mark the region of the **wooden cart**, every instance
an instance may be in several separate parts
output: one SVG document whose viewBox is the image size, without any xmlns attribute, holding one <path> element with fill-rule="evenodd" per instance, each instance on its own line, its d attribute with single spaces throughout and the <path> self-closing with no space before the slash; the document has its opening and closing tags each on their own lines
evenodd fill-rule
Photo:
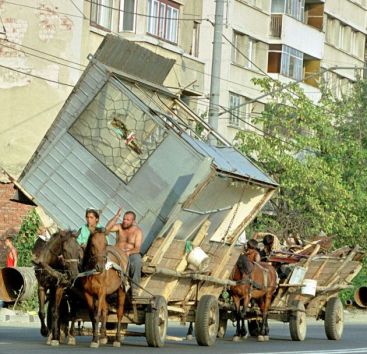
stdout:
<svg viewBox="0 0 367 354">
<path fill-rule="evenodd" d="M 361 260 L 363 254 L 358 247 L 353 248 L 345 247 L 334 252 L 329 255 L 318 254 L 319 247 L 316 247 L 309 257 L 293 264 L 292 271 L 284 282 L 279 284 L 279 288 L 273 300 L 269 317 L 270 318 L 289 323 L 289 327 L 292 340 L 301 341 L 305 339 L 307 330 L 306 317 L 312 317 L 318 320 L 324 320 L 325 333 L 328 339 L 333 340 L 337 340 L 342 337 L 344 324 L 344 317 L 343 306 L 338 296 L 340 290 L 348 288 L 351 281 L 358 273 L 362 267 Z M 305 282 L 310 279 L 315 281 L 315 295 L 305 294 Z"/>
<path fill-rule="evenodd" d="M 160 347 L 164 345 L 169 321 L 176 321 L 182 323 L 190 322 L 195 324 L 196 341 L 200 345 L 209 346 L 215 343 L 217 337 L 225 334 L 228 316 L 228 308 L 220 299 L 223 292 L 229 285 L 236 285 L 229 277 L 242 249 L 232 244 L 210 242 L 208 232 L 210 221 L 204 221 L 190 242 L 191 248 L 200 247 L 209 257 L 209 265 L 201 271 L 189 264 L 187 260 L 187 245 L 186 241 L 174 239 L 182 223 L 177 220 L 165 236 L 155 240 L 143 259 L 143 275 L 138 296 L 128 301 L 128 305 L 122 322 L 124 335 L 140 335 L 136 332 L 129 332 L 126 328 L 129 323 L 145 325 L 145 332 L 139 334 L 145 336 L 149 346 Z M 81 308 L 77 314 L 78 320 L 89 321 L 86 309 Z M 108 316 L 109 327 L 117 320 L 115 314 L 112 310 Z M 88 330 L 79 327 L 79 335 L 90 334 Z M 109 334 L 114 335 L 114 331 L 110 330 Z"/>
</svg>

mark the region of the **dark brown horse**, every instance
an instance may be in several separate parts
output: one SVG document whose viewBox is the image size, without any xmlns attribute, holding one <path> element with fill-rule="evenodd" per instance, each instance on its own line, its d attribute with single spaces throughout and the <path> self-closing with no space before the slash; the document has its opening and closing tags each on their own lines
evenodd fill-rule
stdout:
<svg viewBox="0 0 367 354">
<path fill-rule="evenodd" d="M 236 308 L 235 312 L 237 325 L 234 341 L 246 336 L 246 330 L 244 323 L 249 304 L 252 299 L 256 302 L 261 311 L 262 317 L 259 330 L 258 341 L 269 340 L 268 315 L 268 311 L 271 304 L 272 297 L 277 287 L 277 275 L 273 266 L 265 262 L 253 262 L 257 252 L 252 250 L 249 254 L 241 254 L 232 274 L 232 279 L 239 283 L 235 286 L 231 286 L 232 297 Z M 241 301 L 243 304 L 243 316 L 241 316 Z"/>
<path fill-rule="evenodd" d="M 77 242 L 74 234 L 69 230 L 61 230 L 53 234 L 48 243 L 39 238 L 36 242 L 32 251 L 35 268 L 36 277 L 38 281 L 39 316 L 41 323 L 41 335 L 46 336 L 51 335 L 50 345 L 58 345 L 60 338 L 60 304 L 62 300 L 65 288 L 69 286 L 79 273 L 79 268 L 82 258 L 82 250 Z M 48 297 L 49 302 L 47 326 L 45 322 L 45 310 L 46 296 Z"/>
<path fill-rule="evenodd" d="M 119 348 L 121 340 L 120 328 L 124 310 L 126 292 L 123 284 L 128 261 L 127 255 L 115 247 L 107 246 L 106 236 L 101 230 L 97 229 L 89 238 L 84 254 L 83 267 L 84 272 L 90 271 L 94 273 L 81 278 L 84 295 L 88 306 L 89 314 L 93 328 L 93 338 L 90 346 L 96 348 L 101 344 L 107 344 L 106 325 L 108 307 L 106 296 L 117 292 L 117 320 L 116 337 L 113 345 Z M 100 337 L 99 334 L 99 322 L 101 322 Z"/>
</svg>

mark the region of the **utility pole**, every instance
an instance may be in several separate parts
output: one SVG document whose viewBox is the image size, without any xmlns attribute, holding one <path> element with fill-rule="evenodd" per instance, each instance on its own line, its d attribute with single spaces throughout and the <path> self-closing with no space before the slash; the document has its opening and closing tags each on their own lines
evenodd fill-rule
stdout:
<svg viewBox="0 0 367 354">
<path fill-rule="evenodd" d="M 210 93 L 209 108 L 209 124 L 211 128 L 217 131 L 218 129 L 219 106 L 220 86 L 221 61 L 222 49 L 222 37 L 224 17 L 224 6 L 225 0 L 216 0 L 214 32 L 213 47 L 212 56 L 211 79 Z M 209 141 L 210 145 L 216 145 L 216 139 L 212 136 L 210 136 Z"/>
</svg>

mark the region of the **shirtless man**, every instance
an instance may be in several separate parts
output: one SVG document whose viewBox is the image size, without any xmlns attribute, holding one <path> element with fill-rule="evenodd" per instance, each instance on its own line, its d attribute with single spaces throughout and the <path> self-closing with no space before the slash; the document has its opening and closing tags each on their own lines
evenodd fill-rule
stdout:
<svg viewBox="0 0 367 354">
<path fill-rule="evenodd" d="M 123 210 L 120 207 L 116 214 L 106 225 L 106 234 L 112 232 L 116 232 L 117 236 L 115 246 L 125 252 L 129 257 L 129 275 L 132 280 L 132 295 L 136 296 L 138 288 L 136 284 L 139 284 L 141 279 L 141 256 L 140 252 L 143 239 L 143 233 L 139 226 L 137 226 L 135 221 L 136 215 L 133 211 L 128 211 L 124 214 L 122 224 L 117 223 Z"/>
</svg>

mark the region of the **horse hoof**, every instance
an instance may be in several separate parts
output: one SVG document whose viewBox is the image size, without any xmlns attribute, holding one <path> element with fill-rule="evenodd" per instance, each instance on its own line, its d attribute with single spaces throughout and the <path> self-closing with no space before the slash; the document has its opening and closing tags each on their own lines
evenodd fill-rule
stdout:
<svg viewBox="0 0 367 354">
<path fill-rule="evenodd" d="M 187 335 L 186 337 L 186 341 L 187 340 L 191 341 L 193 338 L 193 336 L 191 335 Z"/>
<path fill-rule="evenodd" d="M 108 342 L 108 338 L 106 337 L 102 338 L 100 338 L 99 343 L 103 345 L 107 344 Z"/>
<path fill-rule="evenodd" d="M 90 348 L 99 348 L 99 343 L 97 342 L 91 342 L 90 344 Z"/>
<path fill-rule="evenodd" d="M 121 345 L 122 344 L 118 341 L 114 341 L 113 343 L 113 347 L 120 347 Z"/>
<path fill-rule="evenodd" d="M 264 341 L 269 341 L 269 335 L 265 335 L 264 337 Z"/>
<path fill-rule="evenodd" d="M 53 346 L 59 346 L 59 341 L 57 340 L 51 340 L 50 345 Z"/>
<path fill-rule="evenodd" d="M 74 337 L 69 336 L 68 339 L 67 344 L 70 345 L 76 345 L 76 338 Z"/>
<path fill-rule="evenodd" d="M 47 338 L 46 344 L 49 345 L 51 345 L 52 335 L 50 334 Z"/>
<path fill-rule="evenodd" d="M 266 341 L 265 340 L 264 336 L 260 335 L 257 337 L 257 341 L 262 342 Z"/>
<path fill-rule="evenodd" d="M 239 342 L 240 341 L 240 337 L 238 336 L 234 336 L 233 339 L 234 342 Z"/>
<path fill-rule="evenodd" d="M 48 335 L 48 328 L 46 327 L 42 328 L 41 328 L 40 332 L 43 337 L 47 337 Z"/>
<path fill-rule="evenodd" d="M 246 335 L 241 335 L 241 338 L 242 340 L 246 340 L 248 338 L 248 334 L 244 334 Z"/>
</svg>

